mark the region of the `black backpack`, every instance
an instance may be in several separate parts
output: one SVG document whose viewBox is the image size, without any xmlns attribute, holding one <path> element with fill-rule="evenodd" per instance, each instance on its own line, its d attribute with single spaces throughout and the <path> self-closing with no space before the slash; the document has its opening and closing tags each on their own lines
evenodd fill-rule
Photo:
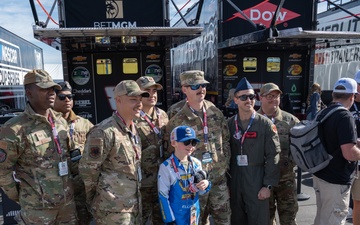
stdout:
<svg viewBox="0 0 360 225">
<path fill-rule="evenodd" d="M 344 107 L 340 106 L 332 109 L 323 116 L 323 109 L 317 114 L 314 120 L 304 120 L 299 123 L 290 129 L 290 150 L 293 160 L 302 171 L 306 171 L 312 173 L 314 173 L 326 167 L 329 163 L 333 156 L 327 152 L 322 142 L 322 138 L 319 137 L 319 133 L 320 125 L 331 115 L 335 112 L 341 110 L 348 110 Z"/>
</svg>

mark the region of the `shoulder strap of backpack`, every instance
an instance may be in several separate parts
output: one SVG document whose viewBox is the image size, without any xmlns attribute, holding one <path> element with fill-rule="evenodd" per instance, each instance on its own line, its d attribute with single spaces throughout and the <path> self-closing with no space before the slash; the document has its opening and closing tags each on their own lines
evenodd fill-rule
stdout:
<svg viewBox="0 0 360 225">
<path fill-rule="evenodd" d="M 342 106 L 337 106 L 339 107 L 335 107 L 325 114 L 323 118 L 320 118 L 322 119 L 318 122 L 321 123 L 322 123 L 335 112 L 341 110 L 347 110 L 346 108 Z M 317 120 L 317 117 L 323 114 L 323 111 L 327 109 L 324 109 L 320 111 L 316 116 L 315 120 Z"/>
</svg>

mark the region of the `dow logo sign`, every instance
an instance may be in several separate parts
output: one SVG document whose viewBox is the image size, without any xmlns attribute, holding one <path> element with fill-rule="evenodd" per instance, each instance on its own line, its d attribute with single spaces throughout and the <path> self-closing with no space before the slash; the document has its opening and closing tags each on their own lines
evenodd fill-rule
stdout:
<svg viewBox="0 0 360 225">
<path fill-rule="evenodd" d="M 267 1 L 264 1 L 254 6 L 243 11 L 254 23 L 259 24 L 261 23 L 267 27 L 269 27 L 273 18 L 273 16 L 275 13 L 277 7 L 278 6 Z M 277 20 L 277 24 L 285 22 L 301 16 L 300 14 L 296 13 L 284 8 L 282 8 L 279 13 L 279 16 Z M 246 20 L 239 12 L 237 12 L 230 18 L 225 21 L 230 21 L 238 18 Z"/>
</svg>

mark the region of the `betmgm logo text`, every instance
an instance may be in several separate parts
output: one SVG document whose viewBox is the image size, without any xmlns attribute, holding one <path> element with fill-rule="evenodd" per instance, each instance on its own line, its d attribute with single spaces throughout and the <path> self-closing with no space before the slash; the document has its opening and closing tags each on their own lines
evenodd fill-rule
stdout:
<svg viewBox="0 0 360 225">
<path fill-rule="evenodd" d="M 123 18 L 123 1 L 121 0 L 107 0 L 106 3 L 106 18 L 109 19 L 119 19 Z"/>
</svg>

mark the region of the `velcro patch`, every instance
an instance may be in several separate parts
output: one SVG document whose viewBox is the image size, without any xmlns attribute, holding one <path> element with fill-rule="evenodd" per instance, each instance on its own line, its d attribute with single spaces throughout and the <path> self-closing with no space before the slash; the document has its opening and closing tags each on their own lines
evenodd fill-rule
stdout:
<svg viewBox="0 0 360 225">
<path fill-rule="evenodd" d="M 95 147 L 90 147 L 89 157 L 90 155 L 90 157 L 95 159 L 98 158 L 99 158 L 100 154 L 100 148 L 97 146 L 93 146 Z"/>
<path fill-rule="evenodd" d="M 1 147 L 0 150 L 0 163 L 4 162 L 6 160 L 7 154 L 5 151 L 5 149 L 4 151 Z"/>
<path fill-rule="evenodd" d="M 0 149 L 7 149 L 8 145 L 9 144 L 5 141 L 0 141 Z"/>
</svg>

